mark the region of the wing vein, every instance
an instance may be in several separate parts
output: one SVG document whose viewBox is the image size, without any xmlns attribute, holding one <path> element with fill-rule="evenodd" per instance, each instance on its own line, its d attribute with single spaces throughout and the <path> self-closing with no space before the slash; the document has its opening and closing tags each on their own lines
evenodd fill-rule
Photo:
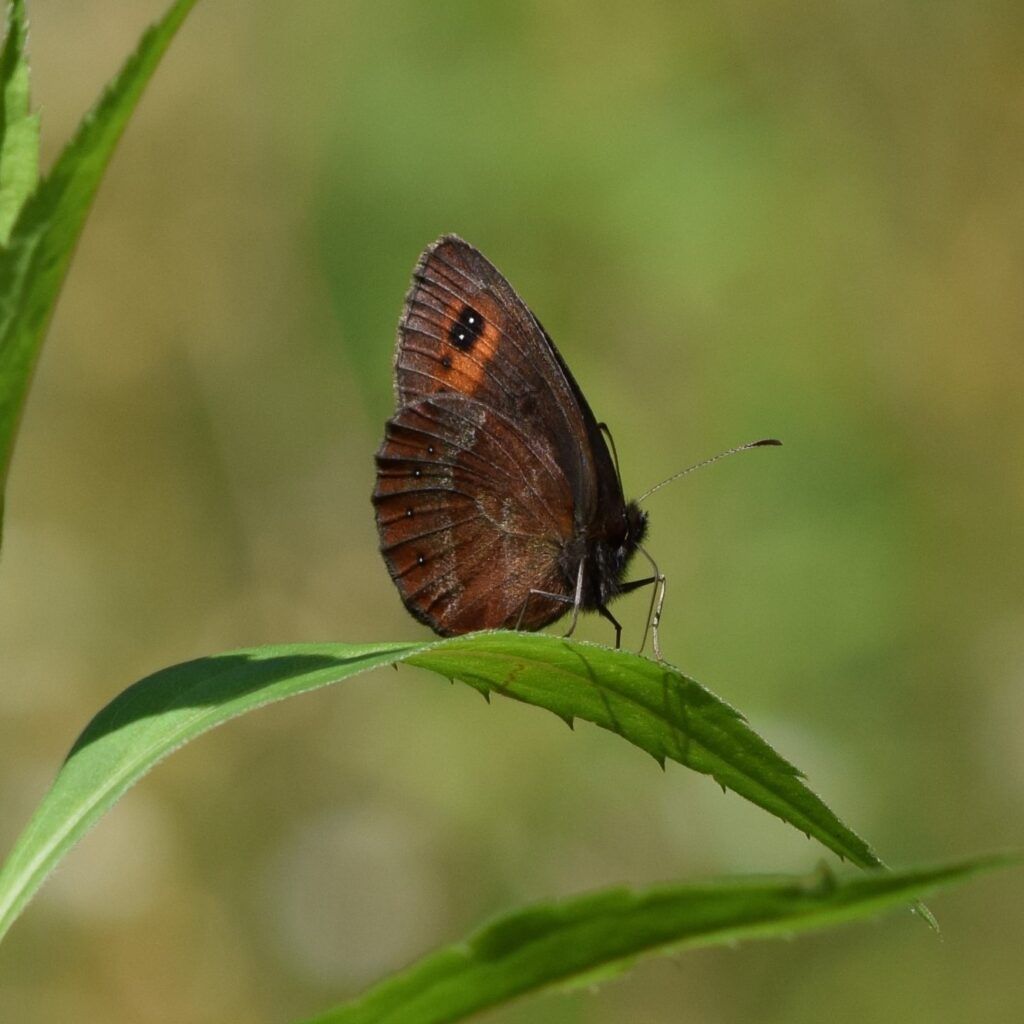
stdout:
<svg viewBox="0 0 1024 1024">
<path fill-rule="evenodd" d="M 558 532 L 558 516 L 544 496 L 537 491 L 521 463 L 513 457 L 503 445 L 499 436 L 491 429 L 460 413 L 455 409 L 450 409 L 451 414 L 456 416 L 488 437 L 511 464 L 516 465 L 524 484 L 539 504 L 547 513 L 552 525 Z M 558 487 L 565 478 L 561 472 L 552 472 L 548 463 L 549 457 L 534 448 L 531 441 L 516 429 L 516 433 L 527 449 L 539 465 L 543 466 Z M 448 407 L 456 403 L 445 403 Z"/>
</svg>

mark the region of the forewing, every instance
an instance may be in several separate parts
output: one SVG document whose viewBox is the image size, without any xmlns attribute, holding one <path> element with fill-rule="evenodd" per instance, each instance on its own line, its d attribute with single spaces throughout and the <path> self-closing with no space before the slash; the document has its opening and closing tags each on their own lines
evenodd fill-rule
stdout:
<svg viewBox="0 0 1024 1024">
<path fill-rule="evenodd" d="M 500 272 L 478 250 L 455 236 L 445 236 L 424 251 L 416 268 L 399 327 L 395 375 L 398 407 L 430 395 L 451 394 L 469 395 L 542 438 L 571 483 L 573 500 L 582 522 L 588 522 L 596 507 L 597 489 L 592 418 L 559 355 L 532 313 Z"/>
<path fill-rule="evenodd" d="M 377 485 L 373 496 L 382 553 L 408 611 L 444 636 L 480 629 L 521 626 L 534 629 L 547 624 L 566 611 L 566 603 L 530 595 L 532 589 L 569 596 L 558 562 L 563 547 L 573 535 L 570 484 L 559 465 L 552 446 L 542 437 L 525 434 L 511 419 L 483 402 L 456 395 L 437 395 L 404 405 L 387 424 L 385 440 L 377 456 Z"/>
</svg>

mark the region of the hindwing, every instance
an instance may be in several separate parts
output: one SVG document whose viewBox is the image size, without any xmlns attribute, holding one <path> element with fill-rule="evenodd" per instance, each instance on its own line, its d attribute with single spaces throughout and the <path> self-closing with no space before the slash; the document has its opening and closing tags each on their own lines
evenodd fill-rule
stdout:
<svg viewBox="0 0 1024 1024">
<path fill-rule="evenodd" d="M 409 611 L 443 636 L 499 626 L 538 629 L 565 612 L 565 602 L 530 594 L 537 590 L 570 598 L 559 556 L 574 534 L 571 485 L 560 465 L 556 449 L 544 435 L 527 432 L 503 412 L 478 399 L 443 392 L 404 404 L 387 424 L 384 442 L 377 456 L 377 485 L 373 496 L 382 551 L 389 570 Z"/>
</svg>

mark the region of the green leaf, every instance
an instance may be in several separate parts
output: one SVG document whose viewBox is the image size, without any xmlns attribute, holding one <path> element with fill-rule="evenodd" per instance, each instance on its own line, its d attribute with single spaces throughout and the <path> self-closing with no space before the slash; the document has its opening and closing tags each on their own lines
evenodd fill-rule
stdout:
<svg viewBox="0 0 1024 1024">
<path fill-rule="evenodd" d="M 639 957 L 757 938 L 788 937 L 798 933 L 867 917 L 928 895 L 980 873 L 1022 862 L 1020 858 L 995 856 L 927 868 L 838 879 L 825 869 L 807 878 L 761 878 L 713 881 L 702 885 L 673 885 L 643 891 L 609 890 L 514 912 L 477 931 L 463 942 L 434 953 L 369 990 L 357 1000 L 309 1020 L 305 1024 L 444 1024 L 550 986 L 572 989 L 608 979 L 628 969 Z"/>
<path fill-rule="evenodd" d="M 565 720 L 584 719 L 616 733 L 663 762 L 667 758 L 714 777 L 723 785 L 811 835 L 842 856 L 863 867 L 880 867 L 878 856 L 807 788 L 798 772 L 751 729 L 739 713 L 675 669 L 626 652 L 544 635 L 488 632 L 425 644 L 313 644 L 265 647 L 200 659 L 157 672 L 127 689 L 96 716 L 74 746 L 50 790 L 0 872 L 0 937 L 4 934 L 34 892 L 67 851 L 125 790 L 168 753 L 221 722 L 266 703 L 332 683 L 381 665 L 405 661 L 463 681 L 486 694 L 497 693 L 550 710 Z"/>
<path fill-rule="evenodd" d="M 143 35 L 136 50 L 82 124 L 49 173 L 20 209 L 5 247 L 0 250 L 0 513 L 16 432 L 34 366 L 79 234 L 105 169 L 128 120 L 166 48 L 196 0 L 177 0 L 163 17 Z M 27 78 L 19 43 L 24 27 L 20 2 L 11 6 L 12 28 L 3 54 L 13 65 L 3 99 L 8 116 L 21 110 L 22 87 L 27 110 Z M 0 218 L 20 203 L 20 189 L 24 188 L 30 128 L 16 118 L 19 164 L 12 164 L 9 178 L 0 182 L 9 185 L 10 210 L 0 210 Z"/>
<path fill-rule="evenodd" d="M 25 201 L 37 184 L 39 159 L 39 118 L 29 113 L 29 71 L 25 53 L 27 32 L 23 0 L 13 0 L 9 7 L 7 33 L 0 61 L 0 244 L 6 245 L 14 223 Z"/>
<path fill-rule="evenodd" d="M 1 938 L 45 878 L 75 843 L 127 789 L 167 754 L 222 722 L 264 704 L 342 680 L 373 667 L 394 662 L 417 645 L 403 644 L 354 645 L 340 644 L 309 644 L 248 650 L 195 660 L 159 671 L 128 688 L 98 713 L 75 743 L 52 786 L 0 872 L 0 934 Z"/>
<path fill-rule="evenodd" d="M 868 844 L 843 824 L 805 784 L 801 772 L 778 754 L 746 724 L 744 716 L 699 684 L 671 666 L 625 652 L 544 635 L 501 632 L 476 634 L 436 644 L 406 659 L 449 677 L 456 677 L 485 692 L 492 691 L 548 709 L 564 719 L 581 718 L 618 733 L 663 763 L 667 758 L 714 778 L 718 783 L 783 819 L 858 866 L 867 868 L 883 866 Z"/>
</svg>

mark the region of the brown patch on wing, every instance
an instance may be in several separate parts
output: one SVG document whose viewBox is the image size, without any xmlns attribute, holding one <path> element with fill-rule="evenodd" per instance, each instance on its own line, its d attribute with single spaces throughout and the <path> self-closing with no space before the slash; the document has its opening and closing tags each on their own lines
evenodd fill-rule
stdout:
<svg viewBox="0 0 1024 1024">
<path fill-rule="evenodd" d="M 559 568 L 559 553 L 573 532 L 570 486 L 544 439 L 525 436 L 513 421 L 480 402 L 452 395 L 438 395 L 402 407 L 387 425 L 385 440 L 377 456 L 378 476 L 374 499 L 382 554 L 408 610 L 443 636 L 479 629 L 516 626 L 526 604 L 522 625 L 535 630 L 567 611 L 566 603 L 528 595 L 534 589 L 570 596 Z"/>
</svg>

